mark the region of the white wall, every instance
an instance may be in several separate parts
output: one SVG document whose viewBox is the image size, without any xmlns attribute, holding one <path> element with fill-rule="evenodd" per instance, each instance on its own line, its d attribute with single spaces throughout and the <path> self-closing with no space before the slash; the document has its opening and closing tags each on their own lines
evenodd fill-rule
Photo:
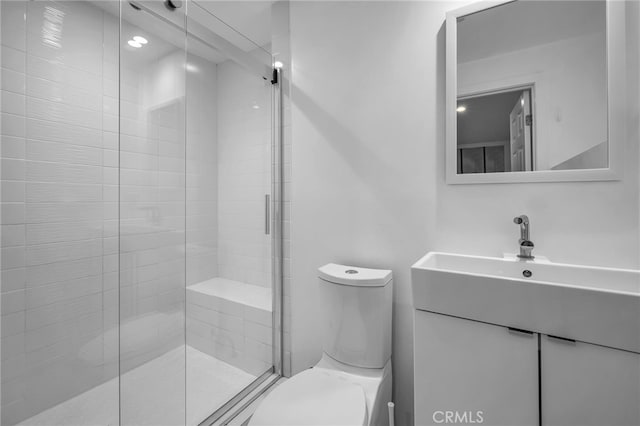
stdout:
<svg viewBox="0 0 640 426">
<path fill-rule="evenodd" d="M 322 264 L 332 262 L 394 269 L 394 398 L 397 404 L 397 425 L 412 425 L 413 397 L 412 314 L 410 280 L 410 265 L 429 250 L 500 256 L 504 252 L 515 252 L 518 234 L 511 218 L 524 212 L 530 216 L 536 251 L 555 261 L 629 267 L 638 267 L 638 125 L 635 98 L 630 99 L 625 177 L 622 182 L 488 185 L 446 185 L 444 178 L 444 13 L 463 4 L 448 2 L 296 2 L 291 6 L 293 151 L 292 156 L 292 365 L 294 374 L 314 364 L 321 354 L 315 269 Z M 629 84 L 637 88 L 637 69 L 629 69 Z M 637 12 L 633 18 L 637 37 Z"/>
<path fill-rule="evenodd" d="M 412 324 L 409 265 L 432 247 L 427 244 L 435 226 L 435 197 L 437 89 L 436 37 L 443 19 L 444 7 L 430 2 L 416 3 L 364 2 L 343 3 L 299 2 L 291 5 L 292 81 L 292 271 L 291 294 L 292 318 L 292 367 L 294 374 L 314 364 L 321 356 L 317 276 L 317 268 L 325 263 L 334 262 L 368 267 L 394 269 L 394 369 L 398 424 L 409 424 L 412 408 Z"/>
</svg>

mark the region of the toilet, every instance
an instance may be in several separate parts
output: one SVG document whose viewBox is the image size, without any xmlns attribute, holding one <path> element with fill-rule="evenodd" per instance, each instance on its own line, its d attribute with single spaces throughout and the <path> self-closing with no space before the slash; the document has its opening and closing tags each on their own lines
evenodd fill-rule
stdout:
<svg viewBox="0 0 640 426">
<path fill-rule="evenodd" d="M 305 425 L 328 426 L 385 426 L 389 424 L 387 403 L 391 401 L 392 393 L 391 342 L 392 328 L 392 271 L 354 267 L 330 263 L 318 268 L 320 304 L 323 334 L 323 352 L 321 360 L 313 367 L 295 375 L 272 390 L 259 405 L 249 422 L 249 426 L 301 426 Z"/>
</svg>

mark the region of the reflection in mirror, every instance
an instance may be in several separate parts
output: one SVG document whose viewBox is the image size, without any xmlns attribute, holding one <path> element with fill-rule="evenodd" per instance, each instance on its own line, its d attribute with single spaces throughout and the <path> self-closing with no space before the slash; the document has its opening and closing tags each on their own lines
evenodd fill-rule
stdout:
<svg viewBox="0 0 640 426">
<path fill-rule="evenodd" d="M 534 170 L 533 162 L 532 105 L 532 85 L 521 88 L 505 91 L 458 98 L 457 115 L 457 129 L 458 173 L 484 173 Z M 482 149 L 481 164 L 470 163 L 471 152 Z"/>
<path fill-rule="evenodd" d="M 597 0 L 575 1 L 533 1 L 519 0 L 459 17 L 457 21 L 457 174 L 608 168 L 606 2 Z"/>
</svg>

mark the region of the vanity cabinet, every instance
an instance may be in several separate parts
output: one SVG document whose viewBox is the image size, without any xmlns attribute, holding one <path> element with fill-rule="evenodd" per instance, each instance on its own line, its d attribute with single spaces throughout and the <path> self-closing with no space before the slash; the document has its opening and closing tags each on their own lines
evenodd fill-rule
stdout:
<svg viewBox="0 0 640 426">
<path fill-rule="evenodd" d="M 640 354 L 612 348 L 554 337 L 466 319 L 419 310 L 414 310 L 415 425 L 462 424 L 549 426 L 640 426 Z"/>
<path fill-rule="evenodd" d="M 415 309 L 415 341 L 414 345 L 415 367 L 415 425 L 431 425 L 448 423 L 523 426 L 538 426 L 538 335 L 514 332 L 507 328 L 423 311 Z"/>
<path fill-rule="evenodd" d="M 623 426 L 640 425 L 640 354 L 579 342 L 565 341 L 542 335 L 541 342 L 541 400 L 542 424 L 550 426 Z"/>
</svg>

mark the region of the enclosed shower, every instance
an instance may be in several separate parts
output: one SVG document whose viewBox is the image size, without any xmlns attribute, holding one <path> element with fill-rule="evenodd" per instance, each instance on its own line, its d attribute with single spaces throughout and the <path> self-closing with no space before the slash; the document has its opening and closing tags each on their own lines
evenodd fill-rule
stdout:
<svg viewBox="0 0 640 426">
<path fill-rule="evenodd" d="M 271 44 L 272 2 L 161 1 L 36 1 L 1 1 L 1 243 L 1 425 L 186 425 L 211 424 L 260 384 L 272 381 L 282 374 L 282 135 L 280 74 Z M 251 23 L 248 36 L 236 22 Z"/>
</svg>

